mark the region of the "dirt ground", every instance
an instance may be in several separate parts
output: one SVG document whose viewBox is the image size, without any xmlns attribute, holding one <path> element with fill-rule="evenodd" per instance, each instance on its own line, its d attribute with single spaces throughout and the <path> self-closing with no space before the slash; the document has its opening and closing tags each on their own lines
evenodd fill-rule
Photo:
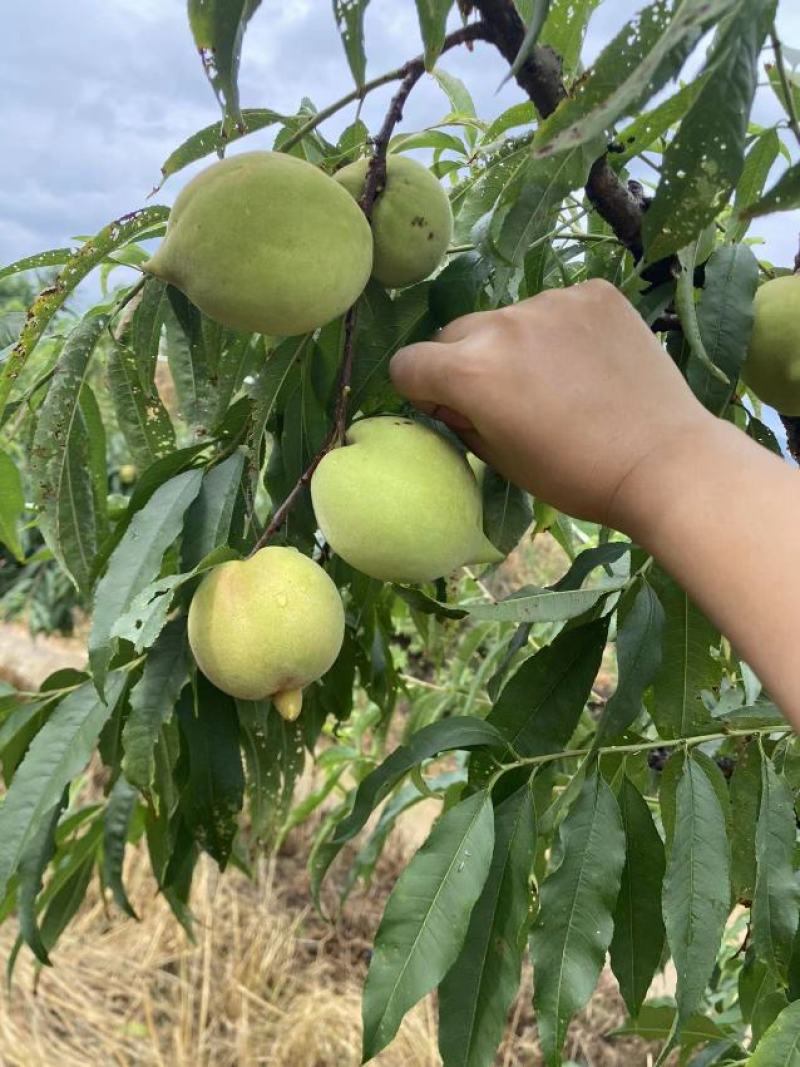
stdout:
<svg viewBox="0 0 800 1067">
<path fill-rule="evenodd" d="M 425 802 L 410 811 L 391 840 L 369 893 L 355 892 L 335 926 L 322 921 L 310 907 L 305 863 L 308 852 L 308 830 L 295 831 L 278 857 L 264 858 L 254 883 L 235 870 L 220 876 L 210 861 L 201 862 L 191 900 L 197 923 L 197 943 L 191 944 L 155 891 L 143 849 L 128 850 L 127 885 L 140 921 L 125 919 L 92 887 L 80 913 L 55 950 L 54 967 L 38 971 L 26 949 L 22 953 L 12 988 L 0 985 L 0 1067 L 237 1067 L 356 1067 L 360 1062 L 360 990 L 368 964 L 371 944 L 385 901 L 401 868 L 427 834 L 438 805 Z M 655 1050 L 635 1040 L 613 1041 L 605 1036 L 626 1017 L 613 975 L 606 970 L 592 1000 L 571 1026 L 565 1059 L 590 1067 L 649 1067 Z M 0 676 L 21 688 L 33 689 L 53 670 L 86 662 L 81 641 L 29 636 L 22 626 L 0 624 Z M 393 1045 L 374 1061 L 378 1067 L 437 1067 L 435 998 L 431 996 L 410 1013 Z M 495 1067 L 536 1067 L 541 1063 L 531 1003 L 531 975 L 528 967 Z M 7 957 L 16 937 L 13 920 L 0 928 L 0 957 Z"/>
</svg>

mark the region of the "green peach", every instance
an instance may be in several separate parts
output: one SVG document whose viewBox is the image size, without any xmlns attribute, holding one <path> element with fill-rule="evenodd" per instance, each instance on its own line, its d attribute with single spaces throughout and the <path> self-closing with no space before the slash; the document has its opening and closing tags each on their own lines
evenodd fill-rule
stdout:
<svg viewBox="0 0 800 1067">
<path fill-rule="evenodd" d="M 336 585 L 319 565 L 293 548 L 272 546 L 261 549 L 247 560 L 226 562 L 214 568 L 202 581 L 191 602 L 188 621 L 189 644 L 200 669 L 217 688 L 239 699 L 254 700 L 271 697 L 282 716 L 295 719 L 301 710 L 303 688 L 326 673 L 340 652 L 344 633 L 344 610 Z"/>
<path fill-rule="evenodd" d="M 387 157 L 386 183 L 377 200 L 372 213 L 372 226 L 375 243 L 373 277 L 384 286 L 398 288 L 413 284 L 429 276 L 440 264 L 452 239 L 453 217 L 449 199 L 438 180 L 427 168 L 415 160 L 397 155 Z M 369 163 L 368 159 L 361 159 L 337 172 L 335 177 L 357 201 L 362 193 Z"/>
<path fill-rule="evenodd" d="M 742 376 L 743 380 L 763 402 L 775 408 L 783 415 L 800 416 L 800 274 L 778 277 L 766 282 L 757 291 L 754 304 L 754 323 Z"/>
<path fill-rule="evenodd" d="M 419 583 L 447 575 L 463 564 L 500 561 L 503 557 L 483 534 L 481 494 L 473 472 L 463 455 L 447 439 L 421 423 L 395 416 L 381 416 L 358 421 L 348 431 L 345 445 L 326 454 L 312 477 L 311 490 L 314 511 L 320 529 L 335 552 L 356 569 L 379 580 Z"/>
<path fill-rule="evenodd" d="M 164 241 L 143 269 L 181 289 L 206 315 L 231 328 L 274 335 L 293 335 L 310 331 L 341 315 L 361 294 L 369 278 L 372 265 L 372 234 L 362 211 L 335 181 L 308 162 L 287 154 L 258 151 L 231 156 L 208 167 L 185 186 L 172 209 Z"/>
</svg>

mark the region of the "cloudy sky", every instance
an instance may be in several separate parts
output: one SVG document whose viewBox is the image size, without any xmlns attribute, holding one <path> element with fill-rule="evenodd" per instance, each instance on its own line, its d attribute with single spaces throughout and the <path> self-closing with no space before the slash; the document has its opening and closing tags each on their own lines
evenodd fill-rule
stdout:
<svg viewBox="0 0 800 1067">
<path fill-rule="evenodd" d="M 66 243 L 78 235 L 92 234 L 108 221 L 144 203 L 169 152 L 188 135 L 217 118 L 216 102 L 204 77 L 188 30 L 184 0 L 27 0 L 4 11 L 4 52 L 0 76 L 0 138 L 6 160 L 0 190 L 0 263 Z M 246 38 L 241 74 L 242 104 L 292 112 L 306 94 L 319 106 L 340 97 L 351 81 L 332 18 L 330 0 L 263 0 Z M 419 37 L 412 0 L 372 0 L 367 19 L 368 78 L 395 66 L 419 51 Z M 467 80 L 482 116 L 490 117 L 521 98 L 518 88 L 510 83 L 497 93 L 504 66 L 492 48 L 479 44 L 472 56 L 464 49 L 448 54 L 443 66 Z M 587 52 L 590 57 L 641 4 L 627 0 L 603 0 L 591 23 Z M 402 129 L 411 130 L 430 124 L 447 113 L 447 103 L 434 83 L 427 78 L 411 98 Z M 770 258 L 787 264 L 795 250 L 800 217 L 783 215 L 761 224 Z M 800 12 L 796 0 L 781 0 L 780 32 L 788 45 L 800 49 Z M 384 112 L 390 89 L 371 95 L 363 114 L 372 125 Z M 767 124 L 778 112 L 766 91 L 761 95 L 757 119 Z M 170 179 L 157 199 L 170 204 L 189 171 Z M 331 120 L 323 129 L 332 138 L 353 116 L 352 109 Z M 250 136 L 245 147 L 269 147 L 271 130 Z"/>
</svg>

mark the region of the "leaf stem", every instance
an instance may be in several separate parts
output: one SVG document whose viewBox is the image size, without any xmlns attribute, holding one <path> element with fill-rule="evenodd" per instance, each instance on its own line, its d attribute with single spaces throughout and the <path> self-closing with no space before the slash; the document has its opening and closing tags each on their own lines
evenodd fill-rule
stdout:
<svg viewBox="0 0 800 1067">
<path fill-rule="evenodd" d="M 413 71 L 418 71 L 415 81 L 425 72 L 424 56 L 418 56 L 399 67 L 369 81 L 319 111 L 298 129 L 281 147 L 281 151 L 287 152 L 323 122 L 348 105 L 357 101 L 361 102 L 369 92 L 392 82 L 405 79 Z M 487 30 L 481 21 L 462 28 L 446 37 L 443 46 L 442 52 L 461 44 L 485 38 Z"/>
<path fill-rule="evenodd" d="M 756 735 L 773 734 L 777 733 L 787 735 L 792 733 L 791 727 L 768 726 L 741 728 L 733 728 L 687 738 L 669 739 L 662 739 L 615 746 L 605 746 L 597 748 L 593 754 L 598 756 L 621 753 L 635 753 L 661 748 L 694 747 L 701 744 L 733 737 L 748 737 Z M 582 748 L 561 751 L 538 756 L 523 758 L 508 766 L 537 765 L 569 758 L 581 758 L 592 753 L 592 748 Z"/>
</svg>

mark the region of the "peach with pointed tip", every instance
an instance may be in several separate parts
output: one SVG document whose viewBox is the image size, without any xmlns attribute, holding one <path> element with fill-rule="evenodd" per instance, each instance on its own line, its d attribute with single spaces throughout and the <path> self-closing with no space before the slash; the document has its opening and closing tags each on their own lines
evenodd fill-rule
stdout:
<svg viewBox="0 0 800 1067">
<path fill-rule="evenodd" d="M 326 673 L 339 654 L 344 634 L 344 611 L 337 587 L 320 565 L 291 547 L 268 546 L 244 561 L 230 561 L 217 566 L 206 576 L 193 597 L 189 610 L 188 631 L 191 649 L 201 671 L 218 688 L 232 696 L 250 701 L 271 697 L 284 718 L 297 718 L 302 707 L 302 689 Z"/>
<path fill-rule="evenodd" d="M 314 473 L 310 487 L 316 520 L 332 549 L 353 567 L 378 580 L 419 583 L 445 576 L 464 564 L 499 561 L 504 557 L 483 534 L 481 493 L 472 470 L 460 451 L 440 434 L 418 422 L 397 416 L 379 416 L 354 423 L 346 434 L 346 445 L 327 453 Z"/>
</svg>

